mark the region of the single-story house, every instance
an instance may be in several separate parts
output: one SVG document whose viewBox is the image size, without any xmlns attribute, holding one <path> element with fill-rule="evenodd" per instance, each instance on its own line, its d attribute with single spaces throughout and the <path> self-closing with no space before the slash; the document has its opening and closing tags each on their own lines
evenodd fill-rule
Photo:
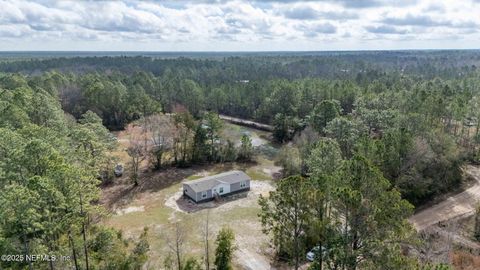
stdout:
<svg viewBox="0 0 480 270">
<path fill-rule="evenodd" d="M 184 196 L 187 196 L 196 202 L 208 201 L 213 199 L 217 196 L 223 196 L 243 191 L 250 190 L 250 177 L 246 174 L 244 172 L 235 170 L 236 171 L 230 171 L 211 176 L 201 178 L 183 183 L 183 192 Z"/>
</svg>

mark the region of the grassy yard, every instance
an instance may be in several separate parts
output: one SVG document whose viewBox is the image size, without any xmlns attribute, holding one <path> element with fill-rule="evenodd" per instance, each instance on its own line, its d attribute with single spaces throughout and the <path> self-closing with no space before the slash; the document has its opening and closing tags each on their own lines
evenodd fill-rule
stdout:
<svg viewBox="0 0 480 270">
<path fill-rule="evenodd" d="M 126 179 L 122 188 L 127 191 L 127 199 L 121 199 L 119 203 L 110 204 L 112 208 L 112 215 L 105 221 L 106 225 L 111 226 L 122 231 L 125 236 L 134 238 L 138 237 L 145 227 L 149 227 L 150 258 L 146 266 L 150 269 L 163 269 L 163 261 L 171 252 L 167 242 L 172 240 L 175 224 L 179 225 L 185 236 L 183 249 L 184 257 L 193 256 L 201 261 L 204 255 L 204 247 L 203 238 L 205 222 L 208 214 L 210 226 L 211 257 L 214 253 L 214 242 L 216 234 L 224 225 L 233 229 L 237 238 L 236 269 L 255 268 L 259 265 L 268 266 L 268 256 L 264 256 L 268 246 L 268 239 L 261 231 L 261 227 L 258 217 L 259 210 L 258 201 L 259 194 L 268 195 L 268 191 L 272 190 L 272 176 L 279 172 L 279 167 L 275 166 L 271 156 L 259 152 L 254 163 L 237 163 L 215 164 L 184 169 L 173 168 L 166 172 L 158 172 L 146 173 L 141 181 L 144 185 L 130 191 Z M 234 169 L 245 171 L 252 179 L 254 184 L 247 197 L 238 199 L 220 204 L 215 207 L 187 213 L 175 207 L 176 200 L 181 196 L 181 182 L 196 179 Z M 276 150 L 266 141 L 269 133 L 226 123 L 222 134 L 223 138 L 238 142 L 243 134 L 248 134 L 254 142 L 268 148 L 270 152 Z M 114 154 L 126 162 L 125 149 L 128 143 L 125 139 L 125 134 L 119 133 L 115 135 L 120 139 L 118 151 Z M 108 195 L 108 189 L 104 189 L 104 195 Z M 122 191 L 114 191 L 122 195 Z M 250 266 L 245 264 L 256 263 Z"/>
<path fill-rule="evenodd" d="M 203 257 L 203 238 L 204 226 L 207 216 L 209 217 L 210 241 L 212 245 L 212 251 L 215 234 L 225 225 L 233 229 L 238 240 L 242 240 L 242 248 L 258 248 L 259 243 L 265 248 L 268 242 L 262 233 L 258 218 L 259 208 L 257 202 L 259 196 L 255 195 L 222 204 L 214 208 L 204 209 L 191 213 L 180 212 L 166 205 L 165 201 L 171 196 L 181 196 L 181 184 L 176 184 L 168 188 L 154 193 L 140 195 L 124 208 L 143 209 L 119 215 L 114 213 L 105 223 L 108 225 L 121 230 L 128 237 L 137 237 L 145 227 L 149 227 L 150 257 L 149 266 L 153 269 L 159 269 L 166 257 L 171 251 L 168 246 L 167 241 L 173 237 L 174 227 L 177 222 L 185 235 L 183 251 L 186 256 L 193 256 L 199 259 Z"/>
</svg>

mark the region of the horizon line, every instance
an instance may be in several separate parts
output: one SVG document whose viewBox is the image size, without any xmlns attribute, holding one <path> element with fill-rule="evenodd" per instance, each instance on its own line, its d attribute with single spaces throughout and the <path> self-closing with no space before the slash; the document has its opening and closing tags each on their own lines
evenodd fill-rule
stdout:
<svg viewBox="0 0 480 270">
<path fill-rule="evenodd" d="M 480 50 L 480 48 L 427 48 L 429 49 L 421 48 L 413 48 L 408 49 L 349 49 L 327 50 L 245 50 L 241 51 L 237 50 L 184 50 L 180 51 L 172 50 L 171 51 L 167 50 L 0 50 L 0 53 L 17 53 L 40 52 L 44 52 L 48 53 L 59 52 L 71 53 L 78 52 L 83 52 L 87 53 L 92 52 L 104 52 L 119 53 L 123 52 L 136 53 L 203 53 L 281 53 L 296 52 L 300 53 L 317 52 L 364 52 L 399 51 L 471 51 Z"/>
</svg>

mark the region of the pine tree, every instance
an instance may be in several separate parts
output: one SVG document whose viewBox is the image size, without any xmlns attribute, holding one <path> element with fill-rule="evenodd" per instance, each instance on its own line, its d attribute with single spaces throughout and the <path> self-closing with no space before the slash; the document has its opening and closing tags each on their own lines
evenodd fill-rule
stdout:
<svg viewBox="0 0 480 270">
<path fill-rule="evenodd" d="M 308 221 L 311 216 L 311 210 L 309 205 L 305 202 L 308 200 L 311 187 L 310 183 L 304 178 L 300 176 L 290 176 L 279 181 L 276 190 L 270 193 L 268 198 L 261 196 L 259 202 L 261 209 L 260 217 L 264 233 L 271 233 L 272 239 L 277 252 L 277 256 L 291 259 L 295 265 L 295 269 L 299 268 L 301 255 L 303 257 L 304 243 L 304 233 L 307 229 Z"/>
<path fill-rule="evenodd" d="M 252 158 L 254 153 L 254 149 L 253 147 L 251 138 L 247 135 L 244 134 L 241 139 L 241 143 L 238 155 L 238 158 L 243 161 L 250 161 Z"/>
<path fill-rule="evenodd" d="M 232 268 L 231 261 L 233 256 L 234 248 L 235 250 L 234 243 L 235 237 L 233 231 L 229 228 L 222 228 L 219 233 L 216 240 L 215 260 L 214 263 L 217 270 L 231 270 Z"/>
</svg>

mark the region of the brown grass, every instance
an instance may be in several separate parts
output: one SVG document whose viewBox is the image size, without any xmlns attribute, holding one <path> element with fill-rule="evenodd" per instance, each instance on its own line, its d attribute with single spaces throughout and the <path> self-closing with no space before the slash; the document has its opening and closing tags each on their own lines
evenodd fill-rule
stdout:
<svg viewBox="0 0 480 270">
<path fill-rule="evenodd" d="M 480 256 L 473 255 L 469 253 L 462 251 L 456 251 L 451 253 L 450 257 L 452 265 L 453 265 L 454 269 L 459 270 L 476 270 L 480 269 Z"/>
</svg>

